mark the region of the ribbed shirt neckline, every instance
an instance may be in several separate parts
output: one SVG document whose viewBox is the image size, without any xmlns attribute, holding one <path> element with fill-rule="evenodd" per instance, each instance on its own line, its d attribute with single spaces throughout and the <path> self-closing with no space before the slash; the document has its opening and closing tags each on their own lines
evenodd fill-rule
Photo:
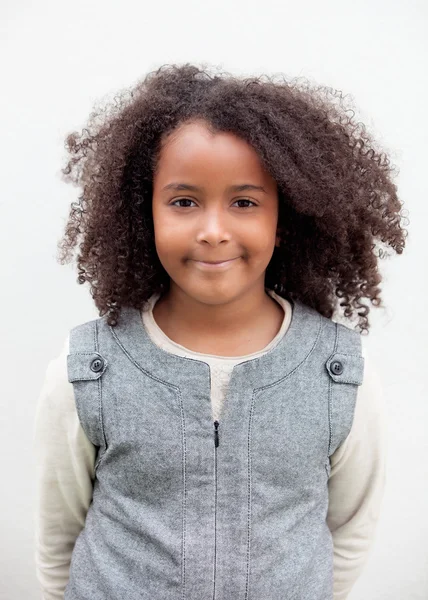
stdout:
<svg viewBox="0 0 428 600">
<path fill-rule="evenodd" d="M 160 297 L 159 293 L 152 295 L 148 302 L 148 306 L 141 312 L 143 322 L 152 340 L 162 347 L 167 347 L 172 351 L 176 350 L 177 354 L 202 358 L 214 359 L 226 362 L 239 362 L 258 357 L 267 352 L 277 345 L 285 334 L 290 324 L 292 313 L 292 304 L 272 290 L 267 289 L 267 293 L 280 304 L 284 312 L 284 318 L 280 329 L 274 338 L 262 349 L 253 353 L 239 356 L 224 356 L 202 353 L 191 350 L 177 343 L 168 337 L 155 321 L 153 314 L 153 308 Z"/>
</svg>

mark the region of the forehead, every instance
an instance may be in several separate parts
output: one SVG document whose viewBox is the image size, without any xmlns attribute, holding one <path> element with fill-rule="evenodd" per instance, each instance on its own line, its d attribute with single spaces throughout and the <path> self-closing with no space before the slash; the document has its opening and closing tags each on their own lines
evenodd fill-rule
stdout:
<svg viewBox="0 0 428 600">
<path fill-rule="evenodd" d="M 203 122 L 196 122 L 183 124 L 163 141 L 159 159 L 157 175 L 161 177 L 184 177 L 198 174 L 202 175 L 240 178 L 242 177 L 256 179 L 265 183 L 273 178 L 265 170 L 255 149 L 244 140 L 230 132 L 211 132 Z"/>
</svg>

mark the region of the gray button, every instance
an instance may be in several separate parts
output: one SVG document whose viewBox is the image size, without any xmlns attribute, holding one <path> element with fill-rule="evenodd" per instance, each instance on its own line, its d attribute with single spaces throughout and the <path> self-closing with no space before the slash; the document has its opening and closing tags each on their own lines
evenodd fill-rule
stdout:
<svg viewBox="0 0 428 600">
<path fill-rule="evenodd" d="M 97 372 L 101 371 L 103 369 L 104 363 L 103 359 L 97 358 L 96 358 L 92 360 L 90 367 L 92 371 Z"/>
<path fill-rule="evenodd" d="M 330 367 L 333 374 L 338 375 L 340 375 L 343 371 L 343 365 L 340 361 L 336 360 L 332 362 Z"/>
</svg>

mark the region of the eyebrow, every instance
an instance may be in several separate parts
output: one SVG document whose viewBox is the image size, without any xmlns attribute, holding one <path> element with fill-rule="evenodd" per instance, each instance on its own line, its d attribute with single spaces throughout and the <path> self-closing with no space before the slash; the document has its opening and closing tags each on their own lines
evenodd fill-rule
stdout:
<svg viewBox="0 0 428 600">
<path fill-rule="evenodd" d="M 171 190 L 180 191 L 187 190 L 189 191 L 204 192 L 205 188 L 183 183 L 173 182 L 163 187 L 161 191 Z M 228 188 L 227 191 L 231 191 L 238 192 L 248 190 L 252 190 L 261 191 L 267 193 L 265 189 L 261 186 L 257 186 L 252 184 L 242 184 L 238 185 L 233 185 Z"/>
</svg>

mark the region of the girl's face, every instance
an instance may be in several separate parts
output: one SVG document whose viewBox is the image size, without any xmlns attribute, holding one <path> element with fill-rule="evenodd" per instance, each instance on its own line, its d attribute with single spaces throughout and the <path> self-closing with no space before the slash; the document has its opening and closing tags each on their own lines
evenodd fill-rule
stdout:
<svg viewBox="0 0 428 600">
<path fill-rule="evenodd" d="M 265 272 L 277 242 L 278 200 L 276 181 L 262 167 L 256 151 L 244 141 L 230 133 L 222 132 L 214 135 L 201 123 L 186 123 L 168 137 L 162 148 L 157 169 L 153 182 L 153 217 L 156 249 L 161 263 L 171 278 L 171 293 L 179 291 L 204 304 L 223 304 L 250 292 L 264 290 Z M 228 260 L 224 265 L 204 264 Z"/>
</svg>

